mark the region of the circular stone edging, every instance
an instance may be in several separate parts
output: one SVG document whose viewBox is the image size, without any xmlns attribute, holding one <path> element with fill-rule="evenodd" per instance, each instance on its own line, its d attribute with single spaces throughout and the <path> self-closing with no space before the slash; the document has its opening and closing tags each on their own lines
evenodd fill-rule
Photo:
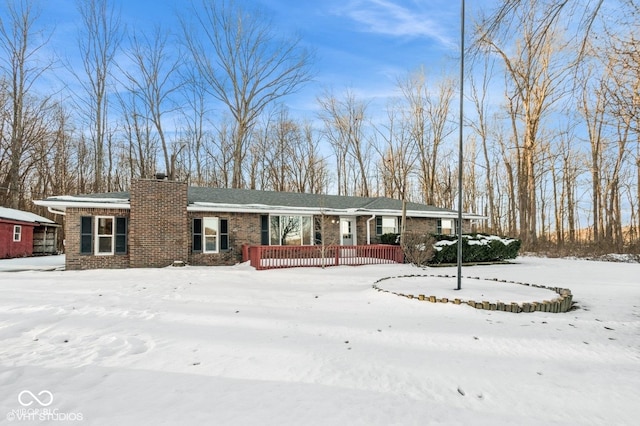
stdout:
<svg viewBox="0 0 640 426">
<path fill-rule="evenodd" d="M 372 286 L 375 290 L 396 295 L 402 297 L 435 303 L 452 303 L 458 305 L 464 304 L 472 307 L 476 309 L 493 310 L 516 313 L 525 312 L 537 312 L 564 313 L 569 311 L 573 305 L 571 290 L 567 288 L 555 287 L 527 283 L 494 278 L 490 278 L 472 277 L 468 276 L 463 278 L 498 282 L 521 285 L 546 289 L 553 291 L 559 295 L 557 298 L 540 302 L 508 303 L 500 302 L 492 303 L 488 301 L 483 301 L 465 300 L 458 298 L 451 300 L 447 298 L 438 298 L 432 295 L 428 296 L 421 294 L 417 295 L 400 293 L 387 290 L 378 286 L 380 282 L 390 279 L 399 278 L 425 277 L 442 278 L 454 278 L 458 277 L 454 275 L 428 274 L 412 274 L 386 277 L 377 280 Z"/>
</svg>

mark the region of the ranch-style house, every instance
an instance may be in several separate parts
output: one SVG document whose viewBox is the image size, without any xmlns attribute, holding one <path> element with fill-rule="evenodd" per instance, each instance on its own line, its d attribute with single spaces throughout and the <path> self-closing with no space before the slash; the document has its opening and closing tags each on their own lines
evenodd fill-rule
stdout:
<svg viewBox="0 0 640 426">
<path fill-rule="evenodd" d="M 314 264 L 309 257 L 316 257 L 322 247 L 322 257 L 336 257 L 349 251 L 354 258 L 379 257 L 374 247 L 390 247 L 379 245 L 381 234 L 400 232 L 403 213 L 403 201 L 381 197 L 358 197 L 188 186 L 183 182 L 160 179 L 139 179 L 132 182 L 130 191 L 70 196 L 56 196 L 34 201 L 37 205 L 47 207 L 49 211 L 64 216 L 66 270 L 104 268 L 163 267 L 173 264 L 208 265 L 229 265 L 251 259 L 253 265 L 260 269 L 260 261 L 253 258 L 254 249 L 269 249 L 271 254 L 261 251 L 261 256 L 272 256 L 280 248 L 295 249 L 284 254 L 286 258 L 305 257 L 308 265 Z M 458 212 L 408 201 L 406 205 L 405 230 L 411 232 L 454 234 Z M 482 215 L 463 214 L 463 232 L 469 232 Z M 281 259 L 280 266 L 288 266 Z M 333 252 L 324 250 L 333 246 Z"/>
</svg>

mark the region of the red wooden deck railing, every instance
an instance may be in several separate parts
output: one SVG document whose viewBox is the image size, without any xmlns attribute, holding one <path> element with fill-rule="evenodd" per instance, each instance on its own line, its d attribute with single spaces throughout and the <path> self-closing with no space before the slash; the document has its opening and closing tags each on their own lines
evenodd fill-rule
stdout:
<svg viewBox="0 0 640 426">
<path fill-rule="evenodd" d="M 243 261 L 249 260 L 251 265 L 258 270 L 281 268 L 320 266 L 357 265 L 394 263 L 403 263 L 404 256 L 400 246 L 383 245 L 331 246 L 243 246 Z"/>
</svg>

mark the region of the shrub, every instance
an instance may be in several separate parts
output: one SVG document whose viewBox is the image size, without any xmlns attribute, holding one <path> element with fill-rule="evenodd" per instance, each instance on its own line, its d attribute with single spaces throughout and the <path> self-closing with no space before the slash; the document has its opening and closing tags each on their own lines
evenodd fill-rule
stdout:
<svg viewBox="0 0 640 426">
<path fill-rule="evenodd" d="M 462 246 L 463 257 L 462 261 L 465 263 L 498 261 L 516 258 L 521 245 L 521 240 L 482 234 L 470 234 L 468 235 L 463 235 Z M 434 247 L 436 251 L 431 262 L 432 264 L 451 263 L 457 263 L 457 236 L 434 235 L 436 242 Z"/>
<path fill-rule="evenodd" d="M 402 247 L 406 261 L 417 266 L 425 266 L 432 260 L 435 251 L 434 247 L 435 239 L 432 235 L 418 234 L 406 232 L 404 235 Z"/>
<path fill-rule="evenodd" d="M 400 245 L 400 234 L 394 233 L 386 233 L 388 234 L 383 234 L 380 236 L 380 240 L 381 244 Z"/>
<path fill-rule="evenodd" d="M 403 250 L 407 262 L 420 266 L 428 264 L 448 264 L 457 262 L 457 236 L 438 234 L 417 234 L 406 232 Z M 463 263 L 486 262 L 493 262 L 516 258 L 521 246 L 521 240 L 493 235 L 475 233 L 462 236 Z M 381 244 L 400 245 L 400 234 L 394 233 L 388 233 L 380 236 Z M 421 247 L 432 247 L 434 250 L 422 250 Z"/>
</svg>

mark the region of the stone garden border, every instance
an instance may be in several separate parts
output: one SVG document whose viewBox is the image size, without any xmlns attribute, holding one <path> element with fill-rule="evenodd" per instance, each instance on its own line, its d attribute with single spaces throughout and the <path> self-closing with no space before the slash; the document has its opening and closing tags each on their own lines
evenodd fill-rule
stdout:
<svg viewBox="0 0 640 426">
<path fill-rule="evenodd" d="M 457 275 L 424 274 L 409 274 L 396 276 L 386 277 L 379 279 L 373 284 L 373 288 L 378 291 L 388 293 L 407 298 L 436 303 L 452 303 L 458 305 L 467 305 L 477 309 L 510 312 L 515 313 L 528 312 L 539 312 L 562 313 L 568 312 L 573 306 L 572 294 L 570 289 L 558 287 L 553 287 L 535 284 L 492 278 L 471 277 L 469 276 L 463 278 L 491 281 L 521 285 L 551 290 L 558 294 L 559 297 L 549 300 L 545 300 L 541 302 L 522 303 L 510 302 L 512 303 L 483 301 L 465 300 L 457 298 L 451 300 L 447 298 L 438 298 L 434 295 L 426 296 L 422 294 L 417 295 L 407 294 L 390 291 L 380 287 L 378 284 L 388 279 L 401 278 L 423 277 L 446 278 L 457 278 Z"/>
</svg>

